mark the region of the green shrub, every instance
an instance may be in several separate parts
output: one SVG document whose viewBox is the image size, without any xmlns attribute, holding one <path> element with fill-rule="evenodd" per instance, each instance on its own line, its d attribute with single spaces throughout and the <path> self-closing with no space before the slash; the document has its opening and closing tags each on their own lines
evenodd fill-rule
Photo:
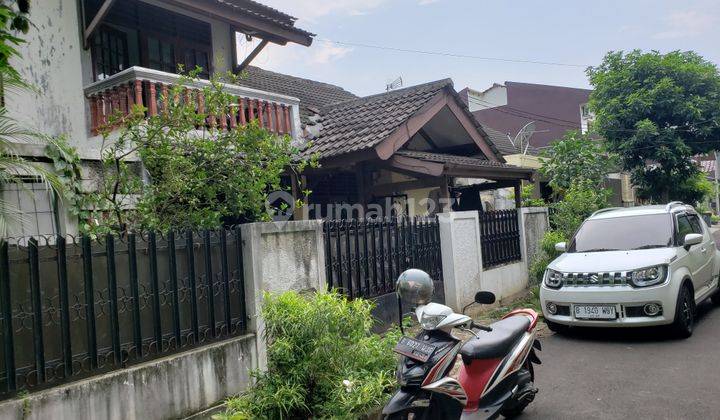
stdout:
<svg viewBox="0 0 720 420">
<path fill-rule="evenodd" d="M 609 199 L 611 192 L 609 189 L 598 188 L 587 182 L 574 182 L 565 193 L 562 200 L 552 205 L 555 211 L 553 215 L 553 222 L 557 229 L 563 234 L 565 238 L 570 238 L 586 218 L 590 216 L 592 213 L 609 205 Z"/>
<path fill-rule="evenodd" d="M 533 184 L 524 184 L 521 188 L 521 207 L 543 207 L 547 205 L 542 198 L 533 198 L 534 188 L 535 188 Z"/>
<path fill-rule="evenodd" d="M 301 294 L 292 291 L 277 295 L 266 294 L 262 314 L 266 323 L 265 335 L 268 341 L 268 371 L 253 373 L 257 384 L 246 393 L 228 401 L 227 410 L 223 417 L 235 419 L 256 418 L 279 419 L 302 418 L 355 418 L 383 404 L 393 387 L 396 359 L 392 350 L 399 337 L 399 332 L 394 328 L 382 336 L 371 333 L 374 321 L 371 315 L 372 303 L 363 299 L 350 300 L 333 293 Z"/>
<path fill-rule="evenodd" d="M 555 231 L 551 230 L 546 232 L 540 242 L 540 248 L 532 260 L 529 268 L 530 274 L 530 280 L 535 283 L 540 283 L 543 277 L 545 271 L 549 263 L 560 255 L 560 252 L 555 250 L 555 243 L 567 241 L 566 237 L 559 231 Z"/>
</svg>

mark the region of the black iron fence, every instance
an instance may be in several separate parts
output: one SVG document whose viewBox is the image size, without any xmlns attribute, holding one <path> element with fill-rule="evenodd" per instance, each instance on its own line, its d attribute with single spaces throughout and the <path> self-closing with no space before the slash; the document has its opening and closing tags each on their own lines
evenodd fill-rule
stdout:
<svg viewBox="0 0 720 420">
<path fill-rule="evenodd" d="M 39 389 L 125 366 L 245 332 L 246 324 L 241 230 L 237 227 L 229 230 L 131 234 L 122 237 L 108 236 L 98 240 L 57 236 L 3 241 L 0 246 L 0 400 L 21 391 Z"/>
<path fill-rule="evenodd" d="M 418 268 L 428 272 L 436 282 L 442 282 L 442 266 L 438 218 L 418 218 L 395 217 L 383 219 L 328 220 L 324 221 L 326 268 L 328 287 L 337 289 L 351 298 L 357 297 L 370 298 L 394 291 L 395 282 L 400 273 L 409 268 Z"/>
<path fill-rule="evenodd" d="M 517 209 L 486 212 L 480 212 L 479 217 L 483 264 L 483 268 L 488 268 L 499 265 L 521 260 L 520 230 Z"/>
</svg>

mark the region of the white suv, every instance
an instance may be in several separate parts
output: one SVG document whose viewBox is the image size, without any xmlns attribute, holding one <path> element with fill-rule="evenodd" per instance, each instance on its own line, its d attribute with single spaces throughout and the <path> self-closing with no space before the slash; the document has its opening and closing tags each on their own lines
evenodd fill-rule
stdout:
<svg viewBox="0 0 720 420">
<path fill-rule="evenodd" d="M 679 336 L 688 337 L 692 334 L 696 304 L 710 297 L 716 303 L 720 303 L 718 276 L 720 269 L 720 255 L 707 226 L 692 207 L 677 201 L 666 205 L 603 209 L 595 213 L 582 224 L 570 242 L 557 244 L 556 249 L 565 252 L 548 265 L 540 290 L 540 298 L 543 314 L 549 327 L 556 331 L 568 326 L 610 327 L 663 325 L 670 324 Z"/>
</svg>

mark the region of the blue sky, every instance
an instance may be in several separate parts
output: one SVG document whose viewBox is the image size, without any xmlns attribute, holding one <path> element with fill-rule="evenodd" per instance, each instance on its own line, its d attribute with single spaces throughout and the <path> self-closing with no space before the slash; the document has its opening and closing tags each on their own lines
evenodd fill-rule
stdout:
<svg viewBox="0 0 720 420">
<path fill-rule="evenodd" d="M 467 55 L 588 65 L 598 64 L 608 50 L 655 49 L 665 52 L 677 49 L 694 50 L 715 63 L 720 63 L 720 0 L 679 1 L 640 0 L 560 1 L 418 0 L 259 0 L 298 17 L 297 26 L 318 34 L 310 48 L 294 45 L 270 47 L 253 62 L 260 67 L 339 85 L 360 96 L 381 92 L 389 81 L 401 76 L 406 86 L 449 77 L 453 79 L 457 90 L 467 86 L 482 90 L 494 82 L 515 81 L 589 88 L 583 68 L 500 62 L 389 51 L 333 43 L 326 40 Z"/>
</svg>

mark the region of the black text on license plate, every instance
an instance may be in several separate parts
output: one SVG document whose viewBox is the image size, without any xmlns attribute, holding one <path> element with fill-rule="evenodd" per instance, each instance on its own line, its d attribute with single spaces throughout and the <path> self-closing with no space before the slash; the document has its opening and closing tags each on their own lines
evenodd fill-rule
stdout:
<svg viewBox="0 0 720 420">
<path fill-rule="evenodd" d="M 424 363 L 431 358 L 436 349 L 434 345 L 426 343 L 407 337 L 402 337 L 394 349 L 394 352 Z"/>
<path fill-rule="evenodd" d="M 575 305 L 575 317 L 582 319 L 616 319 L 616 309 L 614 306 L 606 305 Z"/>
</svg>

